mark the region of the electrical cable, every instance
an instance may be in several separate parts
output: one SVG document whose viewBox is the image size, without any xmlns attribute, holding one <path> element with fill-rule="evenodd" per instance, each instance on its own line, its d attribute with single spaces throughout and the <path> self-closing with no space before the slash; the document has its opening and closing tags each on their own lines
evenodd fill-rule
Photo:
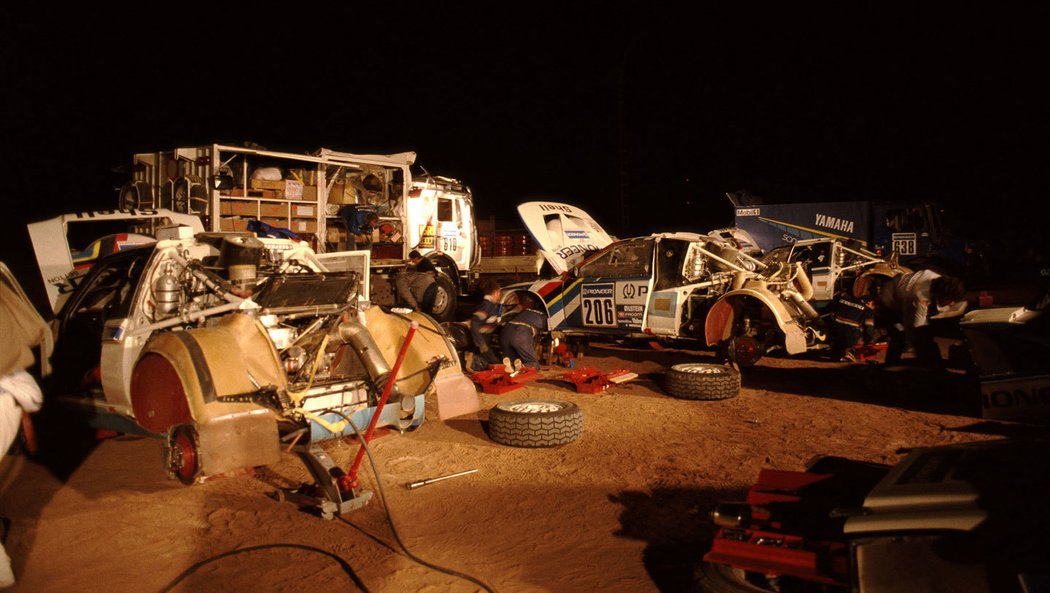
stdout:
<svg viewBox="0 0 1050 593">
<path fill-rule="evenodd" d="M 402 541 L 396 527 L 390 511 L 378 467 L 368 444 L 355 424 L 347 415 L 340 411 L 332 409 L 327 409 L 321 412 L 331 412 L 343 417 L 354 431 L 365 450 L 374 476 L 379 494 L 388 523 L 395 540 L 404 553 L 412 560 L 426 567 L 476 584 L 489 593 L 496 593 L 492 587 L 480 579 L 467 574 L 431 563 L 413 554 Z"/>
<path fill-rule="evenodd" d="M 330 558 L 335 561 L 361 591 L 368 593 L 369 590 L 347 561 L 334 553 L 322 549 L 300 544 L 289 544 L 280 543 L 276 544 L 266 544 L 232 550 L 198 562 L 184 570 L 165 586 L 160 593 L 167 593 L 171 591 L 186 578 L 198 570 L 211 563 L 224 558 L 245 553 L 269 549 L 282 548 L 298 549 L 317 553 Z"/>
</svg>

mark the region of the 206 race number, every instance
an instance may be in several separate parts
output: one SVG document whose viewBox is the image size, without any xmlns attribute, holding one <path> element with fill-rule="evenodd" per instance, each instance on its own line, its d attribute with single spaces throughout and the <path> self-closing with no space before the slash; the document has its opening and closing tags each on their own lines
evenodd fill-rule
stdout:
<svg viewBox="0 0 1050 593">
<path fill-rule="evenodd" d="M 583 285 L 581 296 L 582 324 L 586 326 L 599 327 L 613 327 L 617 325 L 615 301 L 614 285 L 610 283 Z"/>
</svg>

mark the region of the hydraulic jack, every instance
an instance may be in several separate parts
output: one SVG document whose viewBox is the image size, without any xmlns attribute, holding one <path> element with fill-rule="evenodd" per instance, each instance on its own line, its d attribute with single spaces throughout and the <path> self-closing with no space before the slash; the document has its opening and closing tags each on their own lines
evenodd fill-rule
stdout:
<svg viewBox="0 0 1050 593">
<path fill-rule="evenodd" d="M 333 461 L 319 444 L 314 443 L 306 445 L 296 445 L 292 449 L 304 464 L 314 480 L 314 484 L 305 484 L 295 489 L 280 489 L 273 496 L 279 501 L 289 501 L 304 507 L 315 508 L 323 519 L 330 520 L 335 516 L 359 509 L 366 505 L 373 496 L 372 491 L 344 488 L 346 475 Z"/>
<path fill-rule="evenodd" d="M 409 328 L 371 420 L 362 440 L 361 447 L 349 469 L 345 472 L 338 467 L 318 444 L 297 445 L 292 448 L 307 468 L 315 482 L 295 489 L 276 491 L 275 498 L 280 501 L 287 500 L 302 506 L 316 509 L 323 519 L 332 519 L 337 514 L 341 514 L 361 508 L 372 498 L 372 491 L 358 490 L 358 472 L 384 407 L 388 400 L 413 337 L 419 325 L 414 320 Z"/>
</svg>

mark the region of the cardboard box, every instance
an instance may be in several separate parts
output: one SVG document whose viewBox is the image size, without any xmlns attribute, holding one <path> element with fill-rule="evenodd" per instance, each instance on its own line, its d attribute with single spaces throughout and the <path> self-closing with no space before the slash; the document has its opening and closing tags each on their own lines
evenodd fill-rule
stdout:
<svg viewBox="0 0 1050 593">
<path fill-rule="evenodd" d="M 338 180 L 329 188 L 328 199 L 328 203 L 335 204 L 348 204 L 355 203 L 355 193 L 353 187 L 347 187 L 343 180 Z"/>
<path fill-rule="evenodd" d="M 271 226 L 281 228 L 288 228 L 288 222 L 285 218 L 261 217 L 260 221 Z"/>
<path fill-rule="evenodd" d="M 261 216 L 268 217 L 286 217 L 288 213 L 287 205 L 282 203 L 273 203 L 261 202 L 259 205 L 259 212 Z"/>
<path fill-rule="evenodd" d="M 248 221 L 250 219 L 240 218 L 220 218 L 220 230 L 229 232 L 234 231 L 247 231 Z"/>
<path fill-rule="evenodd" d="M 274 181 L 257 179 L 250 179 L 250 185 L 251 189 L 260 189 L 279 190 L 283 191 L 286 187 L 285 180 Z"/>
<path fill-rule="evenodd" d="M 298 181 L 290 179 L 284 180 L 285 186 L 283 190 L 285 199 L 290 200 L 302 200 L 303 196 L 304 185 Z"/>
<path fill-rule="evenodd" d="M 292 215 L 299 217 L 315 217 L 317 212 L 317 207 L 314 205 L 306 205 L 295 204 L 291 205 Z"/>
<path fill-rule="evenodd" d="M 302 201 L 317 202 L 317 187 L 314 185 L 304 185 L 302 195 Z"/>
<path fill-rule="evenodd" d="M 234 216 L 245 216 L 254 217 L 258 215 L 257 202 L 251 201 L 224 200 L 220 202 L 220 215 L 225 216 L 231 215 Z"/>
<path fill-rule="evenodd" d="M 291 228 L 292 231 L 298 233 L 317 233 L 317 222 L 314 220 L 293 220 Z"/>
</svg>

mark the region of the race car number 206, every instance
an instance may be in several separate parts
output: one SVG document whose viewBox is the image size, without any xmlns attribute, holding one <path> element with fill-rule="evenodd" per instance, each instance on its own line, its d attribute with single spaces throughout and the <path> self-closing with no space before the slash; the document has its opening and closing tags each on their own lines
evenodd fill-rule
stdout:
<svg viewBox="0 0 1050 593">
<path fill-rule="evenodd" d="M 599 285 L 583 286 L 581 307 L 582 311 L 582 322 L 585 326 L 608 327 L 615 327 L 617 323 L 613 284 L 597 284 Z"/>
</svg>

